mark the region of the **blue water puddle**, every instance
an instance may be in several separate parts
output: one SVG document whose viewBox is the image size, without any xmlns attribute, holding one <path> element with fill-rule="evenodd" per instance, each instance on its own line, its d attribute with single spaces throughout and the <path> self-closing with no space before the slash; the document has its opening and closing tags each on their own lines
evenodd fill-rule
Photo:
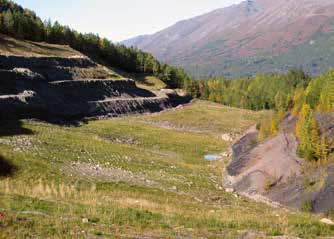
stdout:
<svg viewBox="0 0 334 239">
<path fill-rule="evenodd" d="M 222 156 L 218 155 L 206 155 L 205 154 L 204 159 L 208 161 L 213 161 L 218 160 L 222 158 Z"/>
</svg>

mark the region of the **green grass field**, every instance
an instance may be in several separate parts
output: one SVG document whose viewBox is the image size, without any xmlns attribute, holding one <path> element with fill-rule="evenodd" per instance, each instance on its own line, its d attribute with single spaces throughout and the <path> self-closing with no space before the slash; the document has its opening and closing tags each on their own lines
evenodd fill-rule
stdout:
<svg viewBox="0 0 334 239">
<path fill-rule="evenodd" d="M 204 155 L 226 152 L 230 146 L 220 138 L 219 134 L 228 132 L 239 133 L 256 123 L 269 112 L 254 112 L 230 108 L 216 104 L 200 101 L 180 109 L 157 114 L 88 122 L 79 126 L 60 126 L 41 122 L 27 121 L 0 125 L 0 238 L 141 238 L 238 238 L 249 235 L 253 238 L 265 238 L 278 235 L 293 235 L 305 238 L 334 235 L 334 228 L 320 224 L 317 216 L 276 209 L 225 192 L 222 185 L 224 167 L 229 159 L 212 162 L 204 161 Z"/>
</svg>

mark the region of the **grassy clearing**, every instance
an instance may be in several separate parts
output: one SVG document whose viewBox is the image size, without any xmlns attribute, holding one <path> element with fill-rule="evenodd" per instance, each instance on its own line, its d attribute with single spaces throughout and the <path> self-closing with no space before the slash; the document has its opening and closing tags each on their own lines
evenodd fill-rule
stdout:
<svg viewBox="0 0 334 239">
<path fill-rule="evenodd" d="M 74 57 L 84 57 L 86 56 L 77 51 L 66 45 L 62 45 L 52 44 L 41 42 L 40 43 L 17 39 L 0 34 L 0 55 L 10 55 L 30 57 L 59 57 L 63 58 Z M 72 67 L 71 72 L 75 75 L 80 75 L 80 78 L 94 79 L 97 78 L 110 78 L 114 80 L 122 80 L 125 78 L 131 78 L 135 80 L 138 87 L 145 89 L 154 91 L 162 89 L 167 87 L 167 85 L 155 76 L 144 74 L 132 74 L 110 67 L 108 68 L 101 65 L 97 65 L 96 67 L 86 68 L 82 68 Z"/>
<path fill-rule="evenodd" d="M 279 209 L 275 209 L 226 193 L 222 187 L 222 174 L 226 161 L 207 162 L 202 159 L 204 155 L 210 153 L 218 153 L 228 150 L 228 145 L 213 133 L 218 132 L 240 131 L 254 124 L 266 112 L 258 113 L 233 109 L 205 102 L 198 102 L 182 109 L 149 116 L 128 117 L 119 119 L 89 122 L 78 127 L 67 127 L 38 122 L 24 122 L 15 126 L 3 125 L 0 129 L 0 152 L 2 161 L 15 168 L 12 173 L 4 175 L 0 180 L 0 210 L 5 216 L 0 218 L 0 238 L 134 238 L 139 235 L 151 238 L 201 237 L 208 238 L 236 238 L 252 231 L 261 239 L 269 236 L 286 234 L 312 238 L 321 235 L 334 235 L 334 228 L 318 224 L 318 218 L 308 214 L 290 213 Z M 169 129 L 149 122 L 157 119 L 197 129 L 204 128 L 213 134 Z M 206 115 L 206 120 L 195 117 L 195 111 Z M 88 223 L 83 223 L 82 218 L 89 218 Z M 232 117 L 234 124 L 230 123 L 227 117 Z"/>
<path fill-rule="evenodd" d="M 261 111 L 257 112 L 224 106 L 219 104 L 202 101 L 197 101 L 196 103 L 187 107 L 182 110 L 171 111 L 161 114 L 156 114 L 139 118 L 151 123 L 168 126 L 172 128 L 179 128 L 184 130 L 204 132 L 212 134 L 232 133 L 237 134 L 242 134 L 251 126 L 257 123 L 262 118 L 271 112 L 265 111 Z"/>
<path fill-rule="evenodd" d="M 118 74 L 126 78 L 134 79 L 138 87 L 142 88 L 147 90 L 156 91 L 167 88 L 167 85 L 161 80 L 155 76 L 147 74 L 139 73 L 129 73 L 119 69 L 110 67 L 112 68 L 109 68 Z"/>
<path fill-rule="evenodd" d="M 63 45 L 59 45 L 44 43 L 39 43 L 28 41 L 15 39 L 4 35 L 0 34 L 0 55 L 14 55 L 32 57 L 64 57 L 83 56 L 81 53 L 73 49 L 68 46 Z"/>
<path fill-rule="evenodd" d="M 154 76 L 149 75 L 137 74 L 138 75 L 134 75 L 134 79 L 136 80 L 138 87 L 149 90 L 158 90 L 167 88 L 167 85 L 162 81 L 158 78 Z"/>
</svg>

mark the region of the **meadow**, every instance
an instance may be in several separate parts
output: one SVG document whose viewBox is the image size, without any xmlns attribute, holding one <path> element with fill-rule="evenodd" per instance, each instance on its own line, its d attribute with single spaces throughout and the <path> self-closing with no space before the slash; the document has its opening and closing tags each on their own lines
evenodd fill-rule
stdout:
<svg viewBox="0 0 334 239">
<path fill-rule="evenodd" d="M 240 238 L 247 236 L 254 238 L 265 238 L 282 235 L 291 235 L 306 238 L 334 235 L 334 228 L 319 223 L 320 216 L 270 207 L 225 191 L 223 184 L 224 168 L 231 158 L 226 158 L 211 162 L 203 160 L 206 154 L 218 154 L 230 151 L 230 143 L 221 139 L 221 134 L 232 133 L 236 137 L 271 112 L 256 112 L 232 108 L 203 101 L 198 101 L 190 105 L 158 114 L 135 116 L 65 125 L 57 125 L 44 122 L 29 120 L 2 123 L 0 130 L 0 238 L 188 238 Z"/>
</svg>

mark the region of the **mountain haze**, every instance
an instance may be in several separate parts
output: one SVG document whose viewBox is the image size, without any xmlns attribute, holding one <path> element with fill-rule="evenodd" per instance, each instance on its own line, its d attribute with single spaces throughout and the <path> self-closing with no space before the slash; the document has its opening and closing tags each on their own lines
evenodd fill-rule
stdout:
<svg viewBox="0 0 334 239">
<path fill-rule="evenodd" d="M 187 20 L 181 21 L 170 27 L 155 34 L 142 36 L 125 41 L 125 45 L 131 45 L 143 50 L 150 52 L 160 60 L 176 65 L 183 66 L 196 77 L 203 77 L 223 75 L 230 77 L 236 77 L 267 73 L 281 73 L 293 68 L 302 68 L 310 74 L 319 74 L 334 65 L 334 2 L 330 0 L 249 0 L 236 5 L 221 9 Z"/>
</svg>

